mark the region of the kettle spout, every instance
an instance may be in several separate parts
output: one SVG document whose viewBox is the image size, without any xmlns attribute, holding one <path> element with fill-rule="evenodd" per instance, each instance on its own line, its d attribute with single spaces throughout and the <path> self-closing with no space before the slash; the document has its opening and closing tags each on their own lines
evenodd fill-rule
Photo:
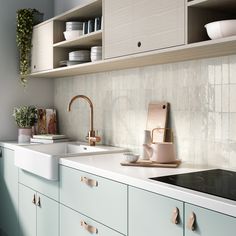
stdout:
<svg viewBox="0 0 236 236">
<path fill-rule="evenodd" d="M 149 158 L 150 159 L 152 157 L 153 153 L 153 148 L 148 144 L 143 144 L 144 151 L 147 155 Z"/>
</svg>

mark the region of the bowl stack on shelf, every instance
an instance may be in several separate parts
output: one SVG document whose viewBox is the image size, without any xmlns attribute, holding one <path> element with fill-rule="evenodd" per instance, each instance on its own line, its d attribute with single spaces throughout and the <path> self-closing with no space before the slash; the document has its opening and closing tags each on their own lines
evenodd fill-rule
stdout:
<svg viewBox="0 0 236 236">
<path fill-rule="evenodd" d="M 90 50 L 79 50 L 77 51 L 73 51 L 69 53 L 69 61 L 67 61 L 67 66 L 68 66 L 90 62 Z"/>
<path fill-rule="evenodd" d="M 64 36 L 66 40 L 72 40 L 78 37 L 83 35 L 83 22 L 66 22 L 66 31 L 64 32 Z"/>
<path fill-rule="evenodd" d="M 91 55 L 91 61 L 93 62 L 97 61 L 102 60 L 102 46 L 95 46 L 91 47 L 91 52 L 90 57 Z"/>
</svg>

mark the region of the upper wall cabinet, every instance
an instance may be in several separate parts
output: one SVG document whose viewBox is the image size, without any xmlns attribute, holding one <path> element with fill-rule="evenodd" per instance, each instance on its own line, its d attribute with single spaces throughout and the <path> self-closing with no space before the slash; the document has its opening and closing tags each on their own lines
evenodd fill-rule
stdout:
<svg viewBox="0 0 236 236">
<path fill-rule="evenodd" d="M 231 55 L 236 53 L 236 36 L 227 37 L 211 40 L 208 37 L 204 25 L 211 22 L 226 19 L 236 19 L 236 0 L 118 0 L 89 0 L 86 4 L 82 4 L 35 27 L 35 37 L 33 43 L 32 73 L 30 77 L 47 77 L 55 78 L 131 68 L 152 65 L 177 62 L 181 61 L 220 56 Z M 65 40 L 63 34 L 65 30 L 65 22 L 70 21 L 87 21 L 103 15 L 103 29 L 69 40 Z M 69 52 L 81 49 L 89 49 L 93 46 L 100 46 L 103 45 L 103 60 L 83 63 L 74 65 L 66 62 L 67 66 L 61 67 L 68 59 Z"/>
<path fill-rule="evenodd" d="M 33 31 L 32 45 L 33 45 L 32 49 L 31 70 L 32 73 L 40 71 L 48 70 L 53 69 L 53 21 L 49 22 L 35 27 Z"/>
<path fill-rule="evenodd" d="M 174 46 L 185 44 L 184 28 L 185 22 L 185 0 L 119 0 L 121 1 L 113 0 L 105 0 L 104 3 L 105 28 L 104 35 L 105 59 L 154 50 Z"/>
</svg>

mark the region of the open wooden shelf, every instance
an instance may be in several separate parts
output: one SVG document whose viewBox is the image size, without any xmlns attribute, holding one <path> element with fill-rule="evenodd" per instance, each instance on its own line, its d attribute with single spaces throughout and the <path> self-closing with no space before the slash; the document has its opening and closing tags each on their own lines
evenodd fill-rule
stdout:
<svg viewBox="0 0 236 236">
<path fill-rule="evenodd" d="M 50 78 L 55 78 L 86 74 L 93 73 L 115 70 L 131 68 L 160 64 L 177 62 L 182 61 L 196 59 L 213 57 L 229 55 L 236 53 L 236 36 L 226 38 L 195 43 L 158 50 L 144 53 L 135 54 L 118 58 L 103 60 L 97 62 L 93 62 L 87 63 L 66 67 L 59 68 L 51 70 L 34 73 L 29 76 L 32 78 L 37 78 L 41 77 Z"/>
<path fill-rule="evenodd" d="M 56 43 L 52 46 L 55 48 L 72 48 L 90 47 L 95 45 L 97 46 L 101 46 L 102 44 L 102 30 L 101 30 L 81 36 L 76 39 L 71 40 L 67 40 L 57 43 Z"/>
</svg>

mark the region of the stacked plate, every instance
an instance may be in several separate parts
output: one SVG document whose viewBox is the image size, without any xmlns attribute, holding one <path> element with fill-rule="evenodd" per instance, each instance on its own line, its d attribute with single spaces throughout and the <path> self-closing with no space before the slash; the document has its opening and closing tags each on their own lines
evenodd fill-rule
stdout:
<svg viewBox="0 0 236 236">
<path fill-rule="evenodd" d="M 90 60 L 90 51 L 88 50 L 77 50 L 79 51 L 74 51 L 69 53 L 69 61 L 75 61 L 79 63 L 89 62 Z"/>
<path fill-rule="evenodd" d="M 83 35 L 83 22 L 66 22 L 66 32 L 65 30 L 64 35 L 66 40 L 71 40 L 76 38 L 82 35 Z"/>
<path fill-rule="evenodd" d="M 83 22 L 66 22 L 66 31 L 77 30 L 83 30 Z"/>
<path fill-rule="evenodd" d="M 90 52 L 91 60 L 92 62 L 102 60 L 102 46 L 93 46 L 95 47 L 91 47 L 91 54 Z"/>
</svg>

